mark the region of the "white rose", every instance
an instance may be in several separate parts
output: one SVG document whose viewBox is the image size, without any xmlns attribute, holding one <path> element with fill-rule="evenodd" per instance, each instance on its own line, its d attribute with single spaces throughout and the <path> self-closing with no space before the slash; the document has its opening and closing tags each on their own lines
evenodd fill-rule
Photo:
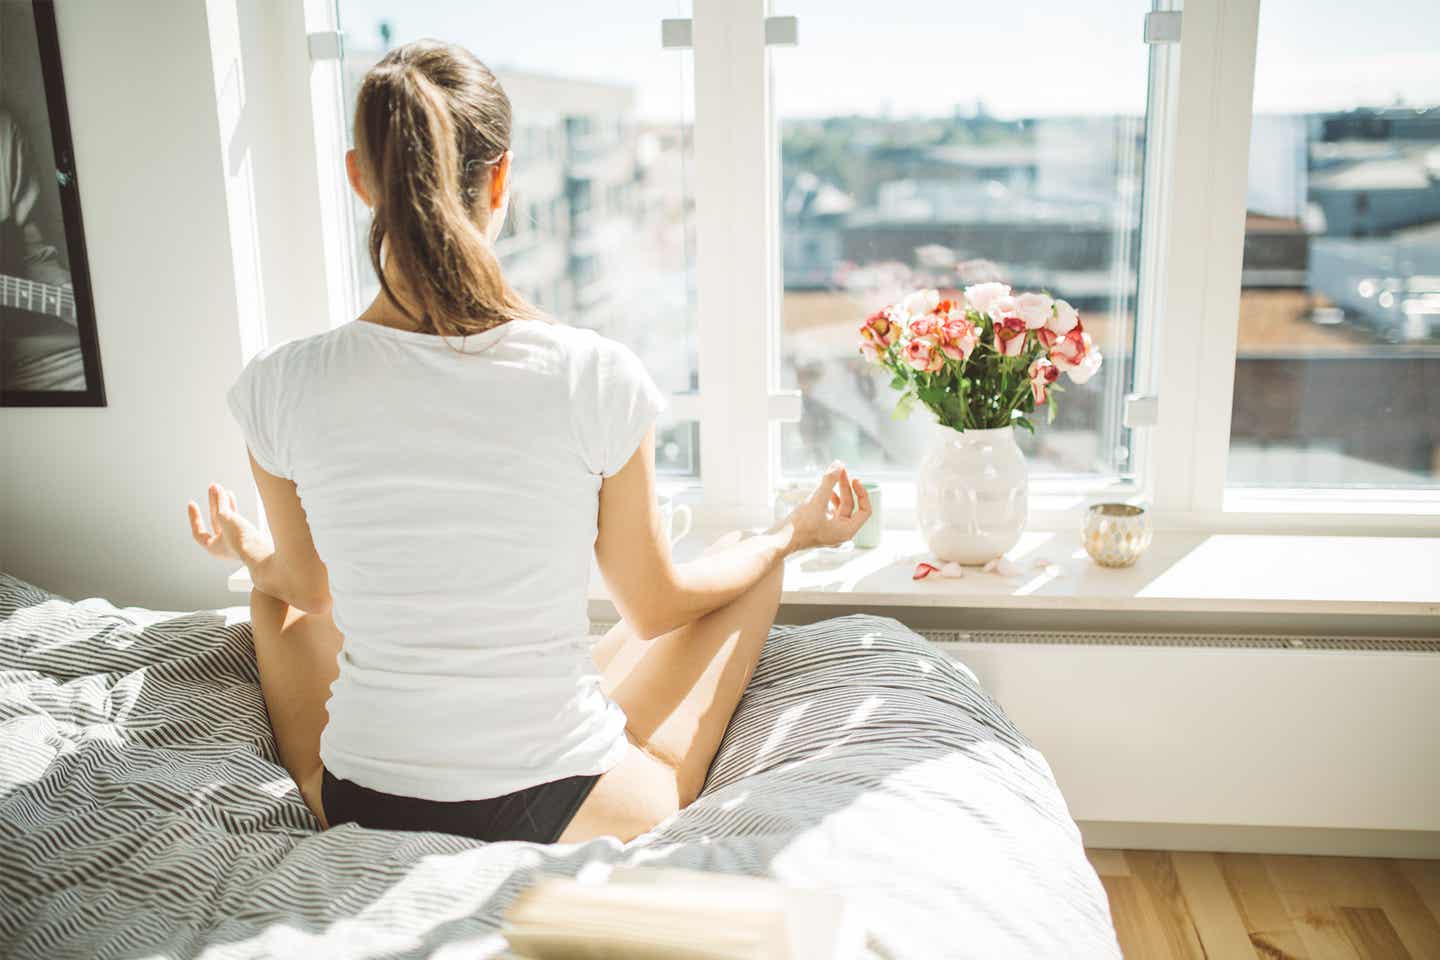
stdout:
<svg viewBox="0 0 1440 960">
<path fill-rule="evenodd" d="M 1082 361 L 1077 365 L 1068 368 L 1067 373 L 1071 380 L 1077 384 L 1083 384 L 1090 380 L 1100 368 L 1102 363 L 1102 356 L 1098 349 L 1091 347 Z"/>
<path fill-rule="evenodd" d="M 919 316 L 933 311 L 939 302 L 939 294 L 937 289 L 927 289 L 915 291 L 904 297 L 900 304 L 900 310 L 909 316 Z"/>
<path fill-rule="evenodd" d="M 1018 314 L 1024 321 L 1027 328 L 1032 330 L 1044 327 L 1050 320 L 1053 312 L 1054 302 L 1051 297 L 1042 293 L 1024 293 L 1015 298 Z"/>
<path fill-rule="evenodd" d="M 1008 285 L 996 282 L 976 284 L 966 288 L 964 292 L 965 299 L 970 308 L 982 313 L 989 313 L 991 307 L 997 299 L 1010 296 L 1011 289 Z"/>
<path fill-rule="evenodd" d="M 1008 294 L 994 299 L 990 304 L 988 312 L 993 321 L 999 322 L 1008 317 L 1016 316 L 1018 312 L 1018 306 L 1016 298 Z"/>
<path fill-rule="evenodd" d="M 1071 331 L 1079 321 L 1079 314 L 1066 300 L 1054 300 L 1054 313 L 1046 320 L 1045 325 L 1055 334 L 1063 336 Z"/>
</svg>

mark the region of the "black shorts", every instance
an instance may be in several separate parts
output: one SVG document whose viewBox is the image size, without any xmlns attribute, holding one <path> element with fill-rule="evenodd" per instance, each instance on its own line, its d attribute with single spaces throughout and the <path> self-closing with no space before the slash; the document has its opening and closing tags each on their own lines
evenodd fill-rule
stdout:
<svg viewBox="0 0 1440 960">
<path fill-rule="evenodd" d="M 322 804 L 328 823 L 333 826 L 349 822 L 376 829 L 443 832 L 485 841 L 518 840 L 552 844 L 558 840 L 598 780 L 600 775 L 581 775 L 541 784 L 501 796 L 470 801 L 444 802 L 387 794 L 338 778 L 325 769 L 322 778 Z"/>
</svg>

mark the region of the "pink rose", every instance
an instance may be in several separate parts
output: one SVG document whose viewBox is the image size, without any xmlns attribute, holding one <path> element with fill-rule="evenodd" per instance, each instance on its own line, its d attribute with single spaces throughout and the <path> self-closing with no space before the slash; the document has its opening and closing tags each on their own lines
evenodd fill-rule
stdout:
<svg viewBox="0 0 1440 960">
<path fill-rule="evenodd" d="M 1012 316 L 996 322 L 993 327 L 996 351 L 1003 356 L 1012 357 L 1019 356 L 1023 352 L 1027 333 L 1024 323 L 1018 316 Z"/>
<path fill-rule="evenodd" d="M 1048 346 L 1049 358 L 1064 371 L 1081 363 L 1091 348 L 1091 338 L 1078 321 L 1064 336 L 1053 337 L 1053 341 Z"/>
<path fill-rule="evenodd" d="M 983 314 L 988 314 L 995 301 L 1003 297 L 1009 297 L 1012 289 L 1006 284 L 995 282 L 977 284 L 964 289 L 964 299 L 970 308 Z"/>
<path fill-rule="evenodd" d="M 1058 336 L 1067 334 L 1080 322 L 1078 313 L 1066 300 L 1054 300 L 1054 314 L 1048 318 L 1044 326 Z"/>
<path fill-rule="evenodd" d="M 939 343 L 941 351 L 952 360 L 963 361 L 973 352 L 978 341 L 978 332 L 975 326 L 962 315 L 952 314 L 943 321 L 940 327 L 940 338 Z"/>
<path fill-rule="evenodd" d="M 1073 382 L 1082 384 L 1088 381 L 1100 368 L 1103 359 L 1098 349 L 1096 349 L 1090 336 L 1078 321 L 1065 336 L 1057 338 L 1049 350 L 1049 358 L 1058 368 L 1067 372 Z"/>
<path fill-rule="evenodd" d="M 1051 361 L 1044 357 L 1039 357 L 1031 365 L 1029 369 L 1030 383 L 1034 400 L 1037 405 L 1046 403 L 1048 388 L 1058 377 L 1061 371 Z"/>
<path fill-rule="evenodd" d="M 939 319 L 933 314 L 929 313 L 912 317 L 909 323 L 909 331 L 913 337 L 931 337 L 936 333 L 939 327 Z"/>
<path fill-rule="evenodd" d="M 1067 371 L 1070 378 L 1074 383 L 1083 384 L 1090 380 L 1100 369 L 1103 359 L 1099 349 L 1088 349 L 1086 356 L 1078 365 L 1072 367 Z M 1087 341 L 1090 335 L 1086 334 Z"/>
<path fill-rule="evenodd" d="M 1049 296 L 1042 293 L 1024 293 L 1015 298 L 1016 304 L 1016 312 L 1025 322 L 1027 328 L 1033 330 L 1044 327 L 1051 318 L 1056 303 Z"/>
<path fill-rule="evenodd" d="M 860 351 L 870 360 L 877 360 L 887 347 L 897 342 L 900 335 L 900 329 L 887 308 L 872 315 L 863 322 L 860 328 Z"/>
<path fill-rule="evenodd" d="M 916 338 L 907 342 L 903 349 L 904 358 L 914 369 L 924 372 L 935 372 L 943 367 L 944 358 L 932 340 L 925 338 Z"/>
</svg>

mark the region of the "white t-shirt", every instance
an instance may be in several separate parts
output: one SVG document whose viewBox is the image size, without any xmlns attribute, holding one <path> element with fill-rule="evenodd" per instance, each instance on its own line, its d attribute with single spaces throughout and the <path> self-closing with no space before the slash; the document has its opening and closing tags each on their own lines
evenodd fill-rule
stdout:
<svg viewBox="0 0 1440 960">
<path fill-rule="evenodd" d="M 625 465 L 664 405 L 663 396 L 630 350 L 593 332 L 540 321 L 512 321 L 462 342 L 355 321 L 334 330 L 266 350 L 247 366 L 227 396 L 255 460 L 269 473 L 295 481 L 319 555 L 329 570 L 334 619 L 345 637 L 321 743 L 321 760 L 334 775 L 385 793 L 443 801 L 482 799 L 569 776 L 602 773 L 618 762 L 625 749 L 623 710 L 604 695 L 591 657 L 586 601 L 601 481 Z"/>
</svg>

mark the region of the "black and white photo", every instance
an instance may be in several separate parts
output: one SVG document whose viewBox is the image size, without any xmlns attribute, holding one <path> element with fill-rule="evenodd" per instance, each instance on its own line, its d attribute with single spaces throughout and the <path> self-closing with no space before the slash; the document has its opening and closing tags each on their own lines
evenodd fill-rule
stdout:
<svg viewBox="0 0 1440 960">
<path fill-rule="evenodd" d="M 3 0 L 0 4 L 0 406 L 103 406 L 104 402 L 93 305 L 90 293 L 68 114 L 53 7 L 49 0 Z"/>
</svg>

